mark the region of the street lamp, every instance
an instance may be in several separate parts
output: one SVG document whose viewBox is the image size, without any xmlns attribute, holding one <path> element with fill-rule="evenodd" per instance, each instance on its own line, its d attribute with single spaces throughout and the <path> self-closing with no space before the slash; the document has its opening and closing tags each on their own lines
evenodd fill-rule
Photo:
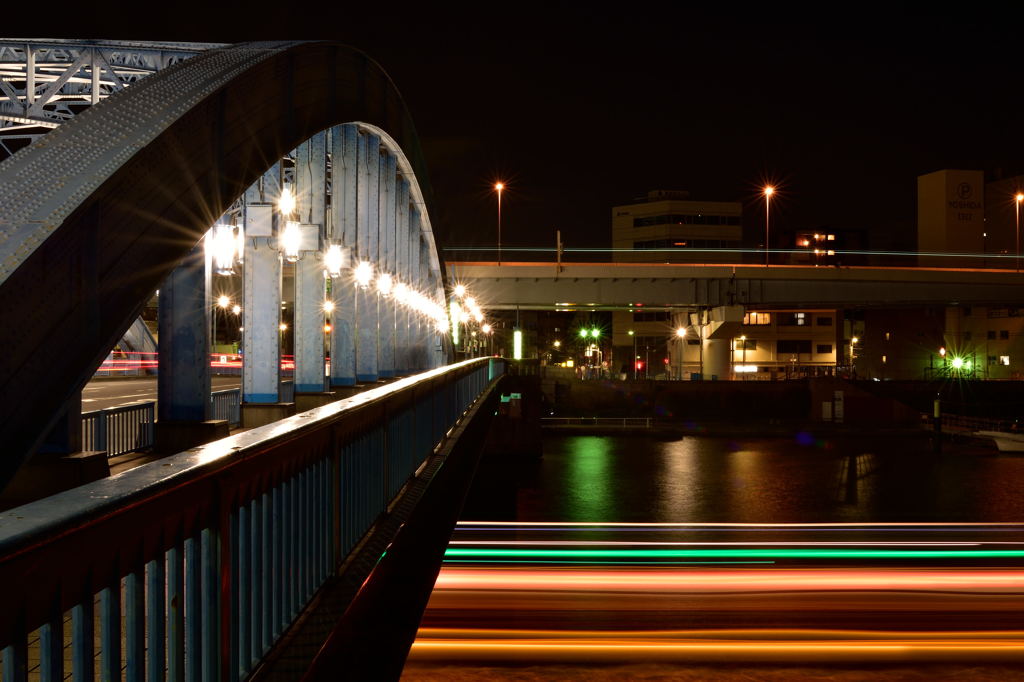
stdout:
<svg viewBox="0 0 1024 682">
<path fill-rule="evenodd" d="M 1016 256 L 1015 261 L 1016 271 L 1020 272 L 1020 212 L 1021 202 L 1024 201 L 1024 193 L 1017 193 L 1015 197 L 1016 221 Z"/>
<path fill-rule="evenodd" d="M 632 359 L 633 371 L 633 380 L 636 381 L 637 377 L 637 364 L 636 364 L 638 357 L 636 351 L 636 338 L 634 330 L 629 330 L 628 334 L 633 340 L 633 355 Z"/>
<path fill-rule="evenodd" d="M 769 262 L 769 237 L 770 207 L 770 199 L 774 192 L 774 188 L 769 185 L 764 188 L 766 219 L 765 255 L 765 265 L 768 266 Z"/>
<path fill-rule="evenodd" d="M 501 261 L 501 198 L 504 187 L 503 182 L 498 182 L 493 186 L 497 193 L 497 228 L 498 232 L 497 247 L 497 263 L 500 267 Z"/>
</svg>

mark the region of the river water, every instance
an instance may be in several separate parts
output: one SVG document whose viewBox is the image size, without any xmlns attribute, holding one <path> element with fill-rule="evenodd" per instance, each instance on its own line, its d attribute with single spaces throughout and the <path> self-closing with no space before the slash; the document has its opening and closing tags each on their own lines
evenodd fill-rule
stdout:
<svg viewBox="0 0 1024 682">
<path fill-rule="evenodd" d="M 922 437 L 849 435 L 827 439 L 800 432 L 790 438 L 722 437 L 685 437 L 675 441 L 636 436 L 574 436 L 545 438 L 543 458 L 518 468 L 519 483 L 513 520 L 538 521 L 713 523 L 814 523 L 924 521 L 1021 521 L 1024 517 L 1024 456 L 1003 455 L 985 441 L 968 441 L 945 445 L 941 454 L 934 454 L 930 440 Z M 472 508 L 464 515 L 485 514 L 490 521 L 511 510 Z M 851 460 L 855 474 L 850 484 Z"/>
<path fill-rule="evenodd" d="M 545 437 L 542 458 L 482 466 L 451 547 L 471 554 L 479 544 L 492 543 L 491 548 L 526 546 L 530 559 L 446 561 L 403 676 L 403 680 L 702 679 L 958 679 L 1003 680 L 1024 675 L 1016 663 L 1007 664 L 1006 641 L 962 641 L 962 630 L 992 630 L 1011 640 L 1015 657 L 1024 653 L 1023 572 L 1009 563 L 993 566 L 974 563 L 871 565 L 867 562 L 747 561 L 641 561 L 613 567 L 614 561 L 537 560 L 538 552 L 585 551 L 589 548 L 697 545 L 772 547 L 784 540 L 788 548 L 865 544 L 913 546 L 921 540 L 976 540 L 990 547 L 1017 547 L 1022 526 L 979 528 L 957 524 L 1015 524 L 1024 519 L 1024 457 L 999 452 L 988 442 L 969 440 L 945 444 L 940 454 L 924 436 L 849 433 L 828 438 L 799 431 L 788 437 L 733 436 L 662 439 L 644 436 L 553 435 Z M 871 631 L 873 654 L 861 655 L 849 632 Z M 979 660 L 945 658 L 947 652 L 974 647 Z M 880 662 L 877 652 L 885 648 L 914 654 Z M 801 584 L 824 580 L 839 587 L 807 592 Z M 739 657 L 734 664 L 721 651 L 723 636 Z M 936 641 L 926 645 L 912 639 L 923 632 Z M 998 575 L 1003 587 L 980 586 Z M 750 597 L 750 584 L 768 585 Z M 573 581 L 601 586 L 581 589 Z"/>
</svg>

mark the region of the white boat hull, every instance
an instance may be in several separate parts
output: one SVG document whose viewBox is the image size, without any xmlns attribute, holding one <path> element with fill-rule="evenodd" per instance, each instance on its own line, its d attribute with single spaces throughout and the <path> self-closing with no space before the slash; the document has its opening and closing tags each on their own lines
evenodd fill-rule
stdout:
<svg viewBox="0 0 1024 682">
<path fill-rule="evenodd" d="M 999 451 L 1006 452 L 1024 452 L 1024 434 L 993 431 L 976 431 L 973 435 L 984 437 L 989 437 L 994 440 Z"/>
</svg>

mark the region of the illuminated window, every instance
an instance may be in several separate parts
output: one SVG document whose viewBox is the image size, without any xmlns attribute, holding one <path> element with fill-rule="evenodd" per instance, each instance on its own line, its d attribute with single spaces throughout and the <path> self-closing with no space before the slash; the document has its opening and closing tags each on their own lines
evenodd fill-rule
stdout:
<svg viewBox="0 0 1024 682">
<path fill-rule="evenodd" d="M 883 364 L 886 364 L 887 362 L 887 356 L 885 355 L 884 354 L 881 358 Z"/>
<path fill-rule="evenodd" d="M 744 314 L 743 324 L 748 326 L 765 325 L 769 325 L 771 322 L 771 314 L 764 312 L 749 312 Z"/>
<path fill-rule="evenodd" d="M 805 313 L 801 312 L 795 312 L 793 313 L 780 313 L 778 316 L 778 324 L 782 326 L 805 326 L 807 322 Z"/>
<path fill-rule="evenodd" d="M 891 332 L 885 332 L 884 336 L 884 340 L 886 341 L 890 341 L 891 339 Z"/>
<path fill-rule="evenodd" d="M 1010 366 L 1010 356 L 1006 355 L 1002 355 L 1000 356 L 999 357 L 999 364 L 1006 366 Z"/>
</svg>

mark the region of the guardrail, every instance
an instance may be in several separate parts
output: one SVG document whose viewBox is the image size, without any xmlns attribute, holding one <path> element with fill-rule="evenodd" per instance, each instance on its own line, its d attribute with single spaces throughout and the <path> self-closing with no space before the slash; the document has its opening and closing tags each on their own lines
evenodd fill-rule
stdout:
<svg viewBox="0 0 1024 682">
<path fill-rule="evenodd" d="M 238 426 L 241 422 L 240 414 L 241 392 L 241 388 L 235 388 L 211 392 L 212 410 L 212 418 L 218 420 L 227 420 L 231 427 Z"/>
<path fill-rule="evenodd" d="M 107 451 L 107 456 L 111 457 L 151 447 L 154 442 L 155 402 L 150 401 L 136 404 L 98 410 L 82 414 L 82 450 Z"/>
<path fill-rule="evenodd" d="M 541 426 L 589 426 L 612 427 L 649 428 L 652 423 L 652 419 L 643 417 L 635 418 L 605 418 L 583 417 L 546 417 L 541 419 Z"/>
<path fill-rule="evenodd" d="M 74 679 L 91 679 L 97 655 L 102 679 L 237 680 L 246 676 L 349 553 L 427 457 L 505 366 L 499 359 L 476 359 L 409 377 L 263 427 L 259 427 L 0 514 L 0 651 L 5 681 L 26 679 L 30 639 L 38 649 L 41 679 L 61 679 L 64 675 L 65 619 L 69 620 L 71 670 Z"/>
</svg>

